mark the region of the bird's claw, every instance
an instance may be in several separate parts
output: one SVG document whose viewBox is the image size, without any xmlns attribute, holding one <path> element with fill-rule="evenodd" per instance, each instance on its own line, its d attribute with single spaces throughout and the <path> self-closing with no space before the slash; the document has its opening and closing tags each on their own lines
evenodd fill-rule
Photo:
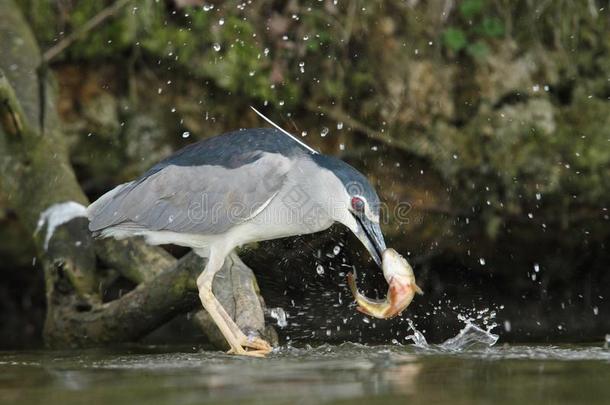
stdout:
<svg viewBox="0 0 610 405">
<path fill-rule="evenodd" d="M 245 350 L 242 348 L 235 350 L 231 349 L 226 353 L 229 354 L 237 355 L 264 358 L 266 356 L 267 352 L 262 351 L 258 350 Z"/>
<path fill-rule="evenodd" d="M 257 357 L 264 357 L 272 351 L 272 346 L 266 341 L 262 339 L 257 337 L 251 338 L 244 337 L 239 341 L 240 346 L 231 349 L 226 353 L 232 354 L 248 356 Z"/>
<path fill-rule="evenodd" d="M 242 347 L 245 347 L 253 349 L 256 351 L 260 351 L 266 354 L 270 353 L 272 350 L 272 346 L 265 340 L 258 337 L 248 338 L 242 339 L 241 343 Z"/>
</svg>

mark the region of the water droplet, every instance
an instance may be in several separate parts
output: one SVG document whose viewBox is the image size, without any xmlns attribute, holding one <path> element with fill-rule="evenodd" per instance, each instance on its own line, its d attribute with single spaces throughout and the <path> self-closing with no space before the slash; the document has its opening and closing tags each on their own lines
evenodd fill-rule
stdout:
<svg viewBox="0 0 610 405">
<path fill-rule="evenodd" d="M 212 4 L 204 4 L 202 8 L 203 8 L 203 10 L 207 12 L 208 11 L 212 10 L 214 7 L 214 5 Z"/>
<path fill-rule="evenodd" d="M 327 136 L 329 132 L 329 128 L 325 127 L 324 126 L 320 134 L 322 136 L 320 137 L 324 137 Z"/>
<path fill-rule="evenodd" d="M 534 270 L 535 272 L 539 272 L 540 269 L 539 264 L 535 263 L 534 266 Z"/>
<path fill-rule="evenodd" d="M 324 267 L 321 265 L 317 265 L 316 270 L 317 274 L 320 275 L 324 275 L 325 273 Z"/>
<path fill-rule="evenodd" d="M 185 139 L 189 137 L 190 136 L 190 132 L 186 131 L 182 133 L 182 138 L 186 138 Z"/>
<path fill-rule="evenodd" d="M 337 125 L 337 129 L 340 130 L 342 129 L 344 124 L 342 123 L 344 122 L 338 122 Z"/>
<path fill-rule="evenodd" d="M 220 24 L 218 25 L 222 25 L 220 26 L 224 25 L 225 22 L 223 18 L 221 18 L 218 23 Z"/>
<path fill-rule="evenodd" d="M 341 249 L 340 246 L 338 246 L 338 245 L 334 247 L 333 250 L 333 254 L 335 255 L 339 254 Z"/>
<path fill-rule="evenodd" d="M 278 104 L 281 106 L 282 106 L 286 103 L 285 102 L 284 100 L 280 100 Z"/>
<path fill-rule="evenodd" d="M 270 316 L 276 320 L 277 324 L 280 328 L 283 328 L 287 326 L 287 317 L 285 311 L 280 307 L 276 307 L 278 308 L 271 308 L 270 311 Z"/>
<path fill-rule="evenodd" d="M 479 261 L 480 265 L 485 266 L 486 262 L 484 258 L 479 258 Z"/>
<path fill-rule="evenodd" d="M 542 193 L 536 193 L 536 198 L 537 200 L 541 200 L 542 195 L 540 194 Z"/>
</svg>

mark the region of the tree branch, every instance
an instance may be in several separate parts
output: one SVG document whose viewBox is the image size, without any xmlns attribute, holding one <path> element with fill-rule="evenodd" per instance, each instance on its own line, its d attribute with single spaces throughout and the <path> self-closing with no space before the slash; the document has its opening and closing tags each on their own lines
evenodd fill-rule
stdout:
<svg viewBox="0 0 610 405">
<path fill-rule="evenodd" d="M 170 269 L 139 285 L 132 291 L 111 302 L 88 306 L 78 301 L 68 288 L 61 289 L 64 282 L 59 270 L 53 281 L 56 285 L 55 291 L 60 291 L 54 298 L 55 309 L 47 320 L 45 341 L 51 346 L 89 346 L 112 342 L 124 342 L 136 340 L 148 334 L 177 315 L 193 309 L 199 303 L 196 286 L 194 281 L 205 264 L 204 260 L 191 253 L 180 260 Z"/>
<path fill-rule="evenodd" d="M 106 20 L 119 12 L 119 11 L 133 0 L 120 0 L 101 11 L 79 28 L 64 38 L 51 48 L 45 51 L 42 58 L 44 63 L 48 63 L 53 59 L 60 54 L 74 42 L 82 38 L 90 31 L 98 26 Z"/>
<path fill-rule="evenodd" d="M 348 126 L 363 134 L 370 139 L 381 143 L 391 148 L 412 154 L 413 154 L 413 151 L 406 142 L 392 138 L 389 134 L 385 134 L 372 129 L 343 111 L 337 108 L 331 109 L 321 106 L 308 103 L 306 108 L 315 113 L 321 112 L 337 122 L 343 122 Z"/>
</svg>

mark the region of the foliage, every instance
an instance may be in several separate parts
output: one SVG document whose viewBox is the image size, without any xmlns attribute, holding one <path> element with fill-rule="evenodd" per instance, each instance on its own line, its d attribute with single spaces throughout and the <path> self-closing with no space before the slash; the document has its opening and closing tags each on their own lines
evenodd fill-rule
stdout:
<svg viewBox="0 0 610 405">
<path fill-rule="evenodd" d="M 298 121 L 304 128 L 336 124 L 313 107 L 337 108 L 366 127 L 383 129 L 386 137 L 401 142 L 412 155 L 424 159 L 452 191 L 452 204 L 457 211 L 478 211 L 489 234 L 497 233 L 499 218 L 521 217 L 537 204 L 539 194 L 552 195 L 561 201 L 568 190 L 579 195 L 577 203 L 595 205 L 609 189 L 603 167 L 607 164 L 608 148 L 604 148 L 608 88 L 606 75 L 610 64 L 607 19 L 592 17 L 588 9 L 571 2 L 527 6 L 520 2 L 468 0 L 458 1 L 446 21 L 439 23 L 434 2 L 405 3 L 311 2 L 283 4 L 267 0 L 243 8 L 238 1 L 217 2 L 214 9 L 172 7 L 171 1 L 140 0 L 68 48 L 58 61 L 68 64 L 102 62 L 136 74 L 131 80 L 150 83 L 147 98 L 155 97 L 157 88 L 165 91 L 151 102 L 168 110 L 164 102 L 184 111 L 179 125 L 196 128 L 204 107 L 206 113 L 220 112 L 225 121 L 218 128 L 252 125 L 242 115 L 248 105 L 272 105 L 277 111 L 299 114 Z M 57 3 L 40 0 L 19 0 L 44 47 L 51 47 L 62 35 L 78 29 L 112 1 Z M 352 133 L 342 132 L 341 139 L 355 149 L 369 147 Z M 586 80 L 588 94 L 575 96 L 574 83 Z M 578 142 L 576 134 L 586 134 L 588 142 Z M 324 139 L 308 138 L 325 148 Z M 531 88 L 545 86 L 549 89 L 535 93 Z M 113 173 L 121 163 L 111 159 Z M 481 94 L 498 93 L 492 99 Z M 75 158 L 85 166 L 87 158 Z M 576 159 L 574 147 L 582 158 Z"/>
<path fill-rule="evenodd" d="M 464 51 L 469 55 L 476 58 L 484 58 L 489 52 L 488 41 L 492 39 L 501 37 L 504 33 L 504 27 L 502 21 L 498 18 L 490 14 L 491 2 L 486 0 L 464 0 L 459 4 L 458 11 L 458 15 L 454 24 L 445 29 L 442 36 L 444 45 L 455 54 Z"/>
</svg>

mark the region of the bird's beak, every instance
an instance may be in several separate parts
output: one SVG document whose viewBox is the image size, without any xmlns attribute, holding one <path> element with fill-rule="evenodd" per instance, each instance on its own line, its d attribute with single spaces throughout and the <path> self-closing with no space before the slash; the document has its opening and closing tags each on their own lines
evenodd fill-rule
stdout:
<svg viewBox="0 0 610 405">
<path fill-rule="evenodd" d="M 382 264 L 382 254 L 386 247 L 383 235 L 381 232 L 380 225 L 371 221 L 364 216 L 355 216 L 357 224 L 357 228 L 355 234 L 367 249 L 380 268 Z"/>
</svg>

